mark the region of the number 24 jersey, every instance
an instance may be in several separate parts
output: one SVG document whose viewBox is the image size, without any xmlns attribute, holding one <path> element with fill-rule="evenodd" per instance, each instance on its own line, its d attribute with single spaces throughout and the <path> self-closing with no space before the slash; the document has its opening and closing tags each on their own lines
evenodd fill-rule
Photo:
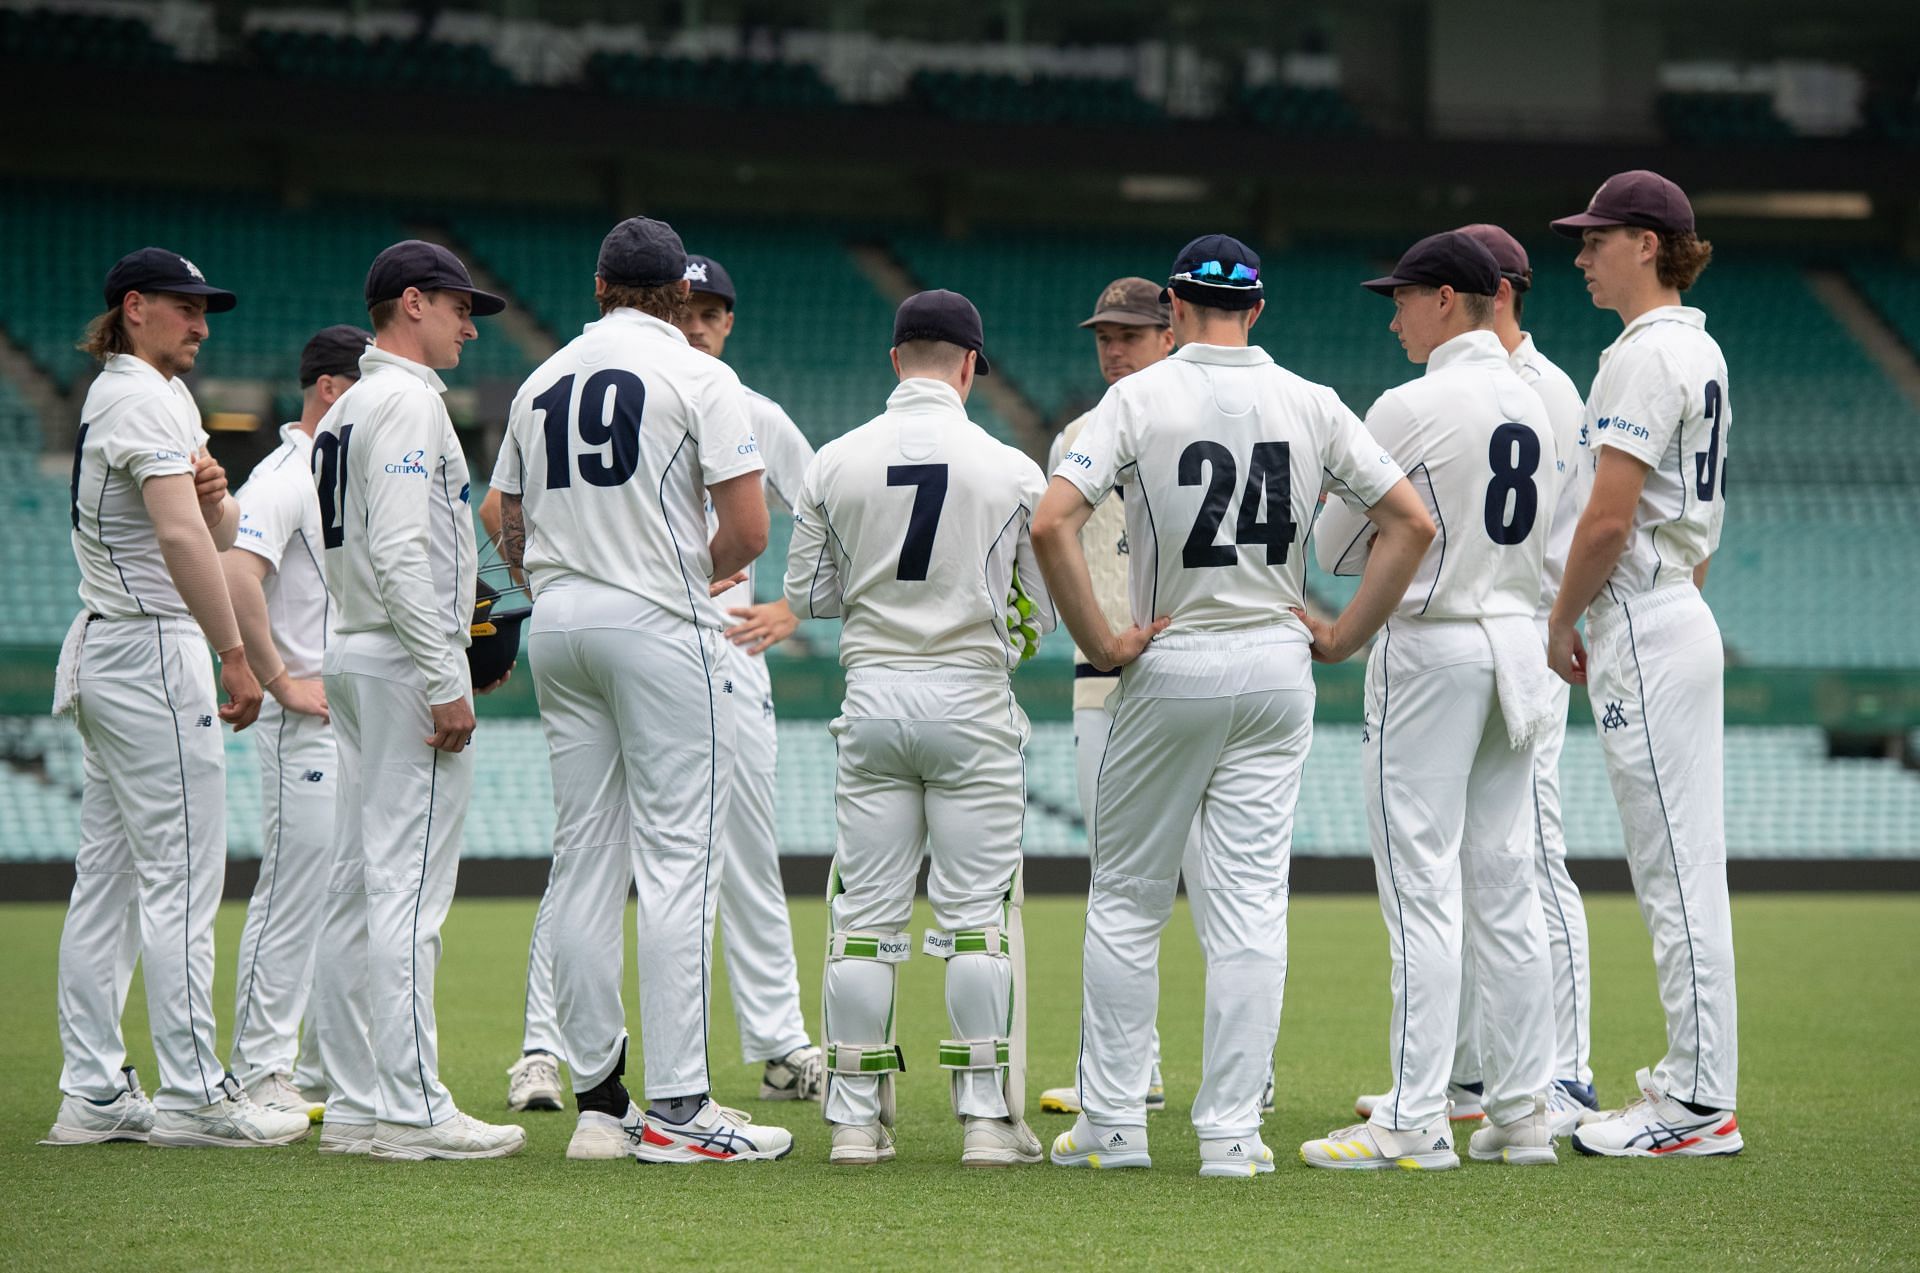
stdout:
<svg viewBox="0 0 1920 1273">
<path fill-rule="evenodd" d="M 1133 619 L 1142 624 L 1167 614 L 1178 631 L 1222 631 L 1294 623 L 1287 608 L 1303 605 L 1304 546 L 1321 493 L 1331 493 L 1363 514 L 1404 475 L 1334 392 L 1277 366 L 1262 348 L 1191 344 L 1112 385 L 1056 471 L 1096 506 L 1117 488 L 1125 501 Z"/>
</svg>

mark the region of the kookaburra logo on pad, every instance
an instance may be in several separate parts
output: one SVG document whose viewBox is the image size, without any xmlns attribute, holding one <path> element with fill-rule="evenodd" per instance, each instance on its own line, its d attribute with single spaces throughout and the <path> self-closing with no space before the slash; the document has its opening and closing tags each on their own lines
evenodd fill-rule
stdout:
<svg viewBox="0 0 1920 1273">
<path fill-rule="evenodd" d="M 702 262 L 690 262 L 686 269 L 684 277 L 687 281 L 708 282 L 708 266 Z"/>
</svg>

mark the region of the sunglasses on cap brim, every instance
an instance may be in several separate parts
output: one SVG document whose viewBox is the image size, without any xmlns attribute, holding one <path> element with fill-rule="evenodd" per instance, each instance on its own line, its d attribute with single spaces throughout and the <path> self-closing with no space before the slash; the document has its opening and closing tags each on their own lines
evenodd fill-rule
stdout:
<svg viewBox="0 0 1920 1273">
<path fill-rule="evenodd" d="M 1197 264 L 1188 270 L 1171 275 L 1170 282 L 1190 282 L 1213 286 L 1254 285 L 1258 283 L 1259 269 L 1240 263 L 1234 264 L 1230 270 L 1220 261 L 1214 260 Z"/>
</svg>

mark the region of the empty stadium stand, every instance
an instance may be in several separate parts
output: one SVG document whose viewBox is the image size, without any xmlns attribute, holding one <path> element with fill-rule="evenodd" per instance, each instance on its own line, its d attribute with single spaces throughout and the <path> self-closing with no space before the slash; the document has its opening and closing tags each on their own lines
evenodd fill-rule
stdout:
<svg viewBox="0 0 1920 1273">
<path fill-rule="evenodd" d="M 839 99 L 812 64 L 738 58 L 692 58 L 603 51 L 589 56 L 585 69 L 586 82 L 615 95 L 650 101 L 701 102 L 735 108 L 757 108 L 777 110 L 817 109 L 836 105 Z"/>
<path fill-rule="evenodd" d="M 323 78 L 356 83 L 376 83 L 387 89 L 434 88 L 473 93 L 516 88 L 513 77 L 483 45 L 433 39 L 386 36 L 369 39 L 326 32 L 264 28 L 252 31 L 247 38 L 247 56 L 259 66 L 277 75 Z"/>
<path fill-rule="evenodd" d="M 1143 99 L 1128 81 L 1108 78 L 1035 76 L 1027 78 L 1004 74 L 926 69 L 915 72 L 908 81 L 908 100 L 931 114 L 974 122 L 1019 124 L 1090 123 L 1111 126 L 1135 126 L 1165 121 L 1166 115 L 1160 107 Z"/>
</svg>

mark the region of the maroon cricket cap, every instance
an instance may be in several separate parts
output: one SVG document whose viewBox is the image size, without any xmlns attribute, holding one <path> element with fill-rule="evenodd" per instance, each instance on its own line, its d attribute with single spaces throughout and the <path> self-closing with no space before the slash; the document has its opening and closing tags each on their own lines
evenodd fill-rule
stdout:
<svg viewBox="0 0 1920 1273">
<path fill-rule="evenodd" d="M 1567 237 L 1580 238 L 1584 229 L 1625 225 L 1649 229 L 1662 233 L 1693 233 L 1696 219 L 1687 196 L 1675 183 L 1649 170 L 1635 170 L 1611 176 L 1595 192 L 1585 212 L 1553 221 L 1550 228 Z"/>
<path fill-rule="evenodd" d="M 1526 291 L 1531 285 L 1531 269 L 1528 256 L 1523 246 L 1509 233 L 1499 226 L 1486 223 L 1477 223 L 1459 227 L 1457 233 L 1465 234 L 1480 243 L 1493 257 L 1501 275 L 1508 280 L 1516 291 Z"/>
</svg>

